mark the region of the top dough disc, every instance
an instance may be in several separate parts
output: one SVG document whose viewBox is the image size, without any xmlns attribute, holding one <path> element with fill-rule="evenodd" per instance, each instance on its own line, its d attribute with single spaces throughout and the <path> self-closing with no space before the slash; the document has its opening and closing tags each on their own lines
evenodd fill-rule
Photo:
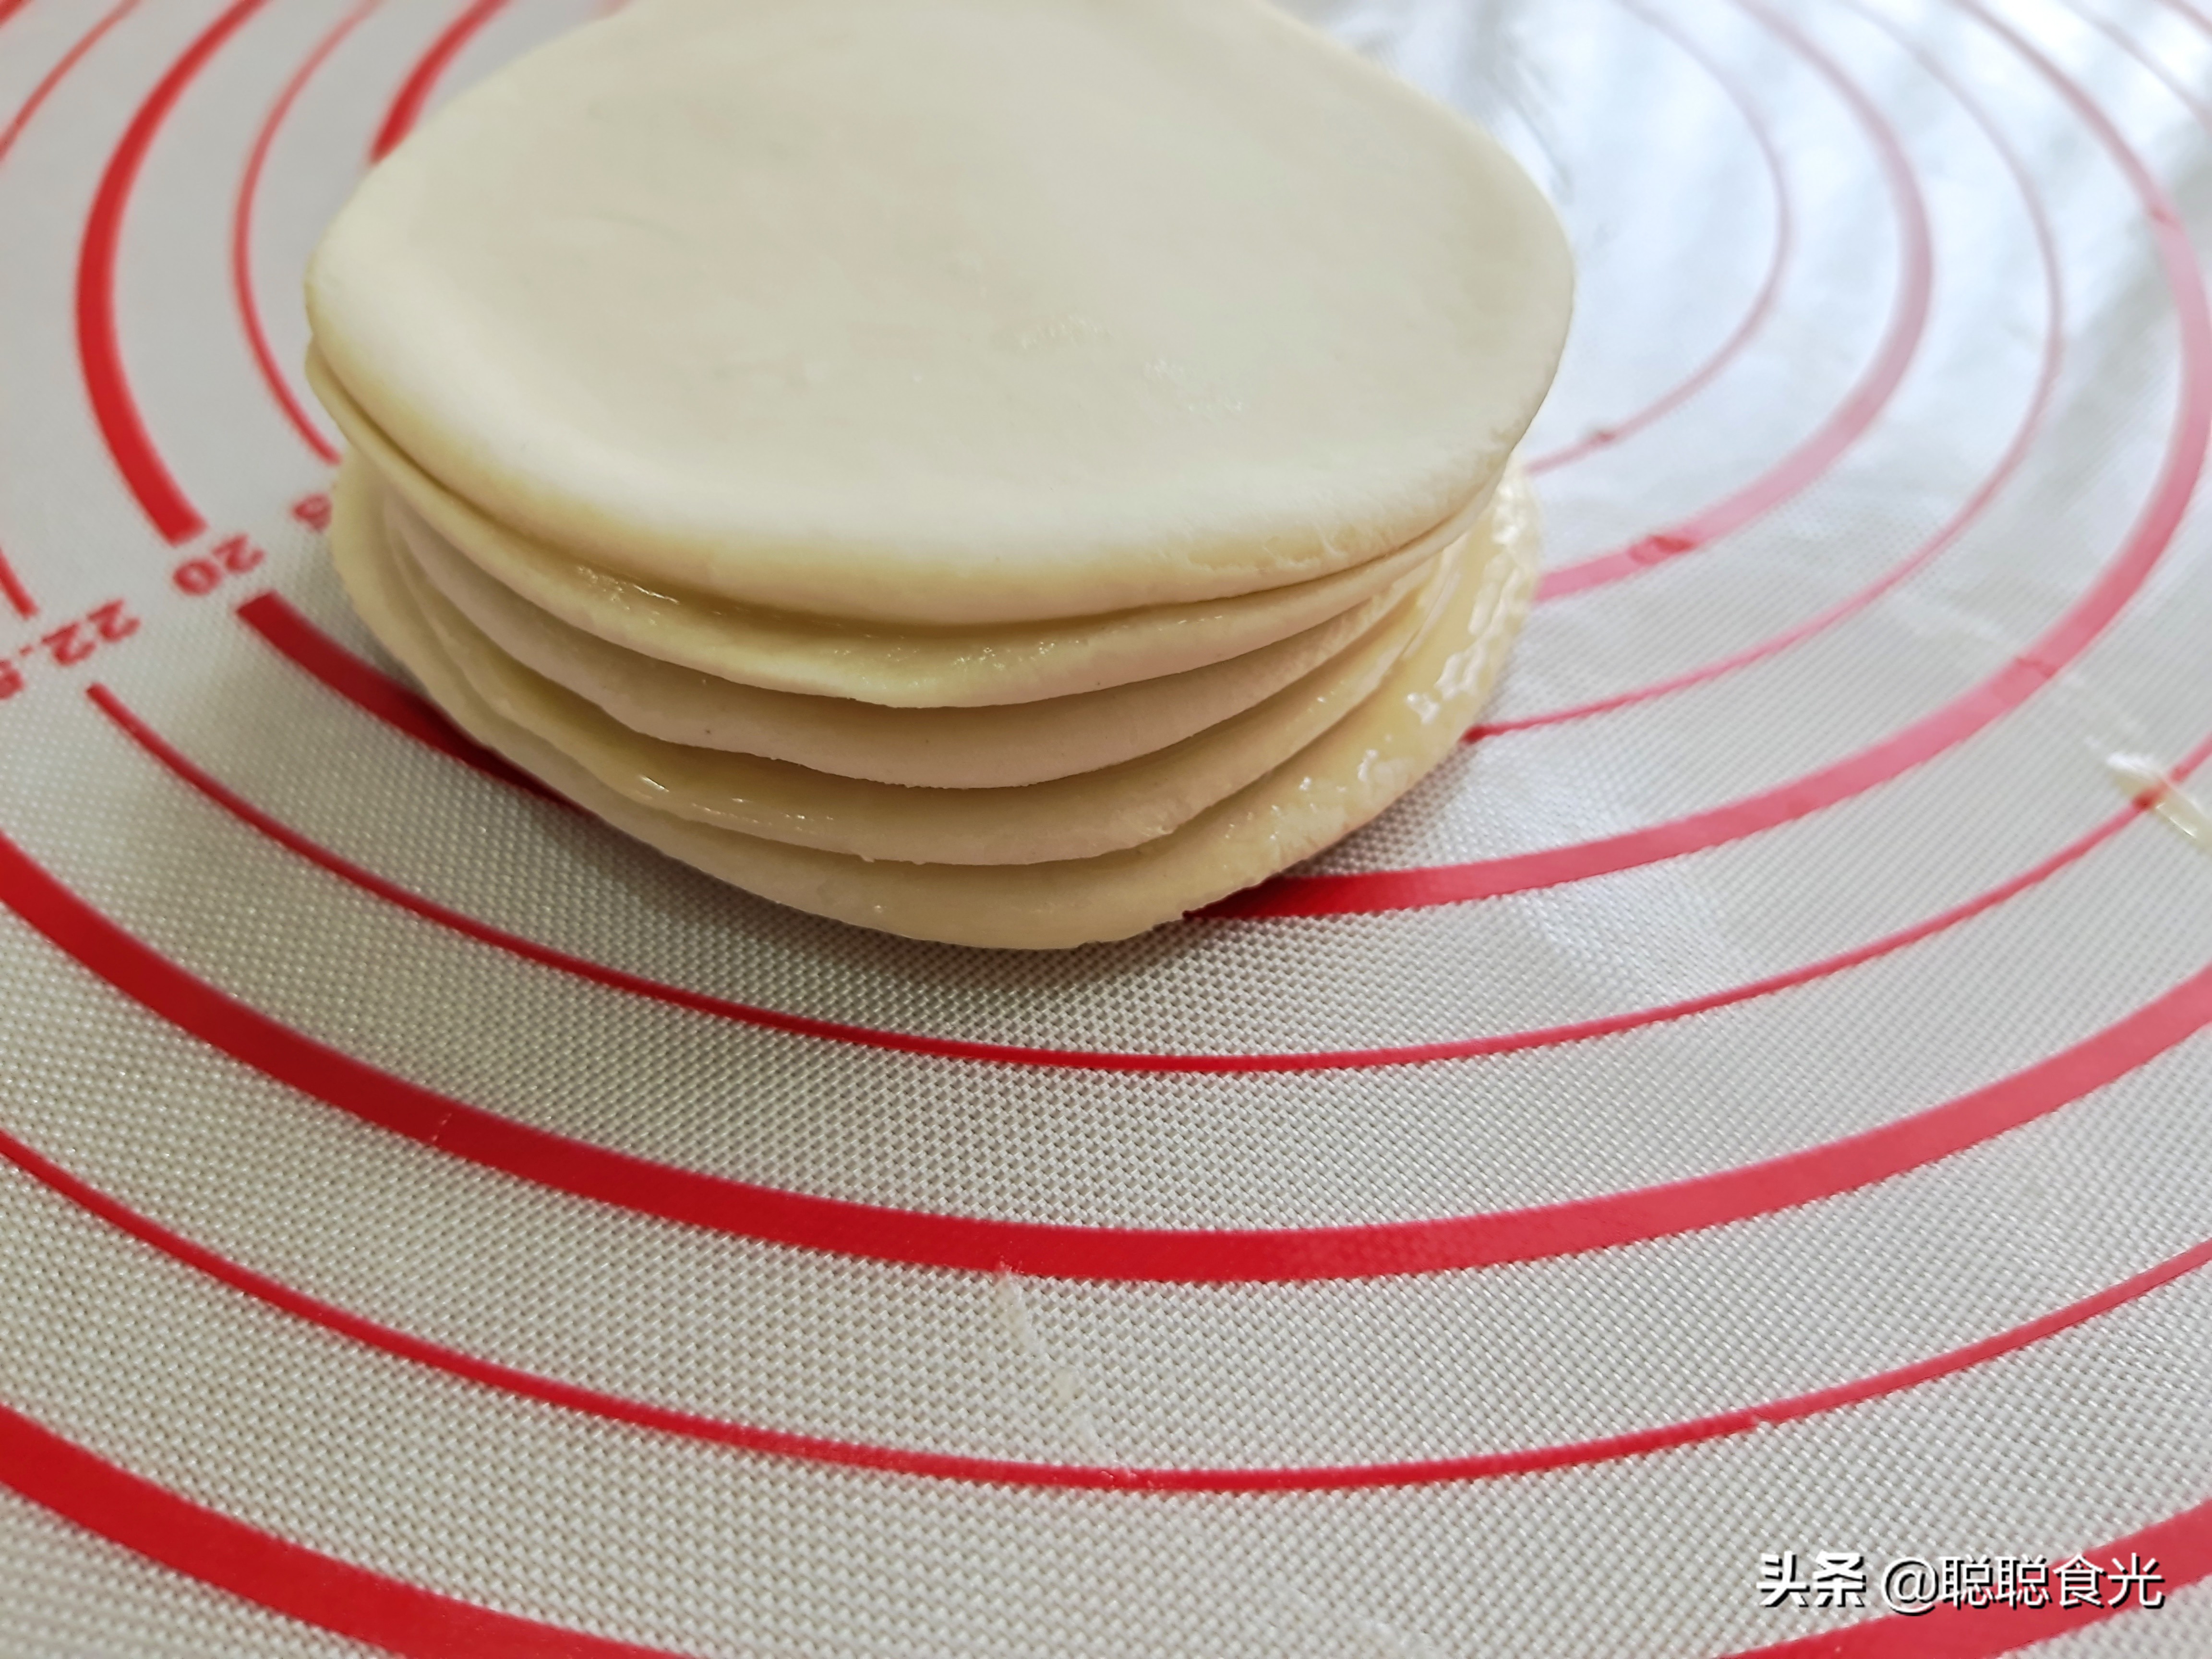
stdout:
<svg viewBox="0 0 2212 1659">
<path fill-rule="evenodd" d="M 985 624 L 1218 598 L 1305 580 L 1384 554 L 1441 521 L 1492 484 L 1548 387 L 1567 326 L 1571 264 L 1555 218 L 1517 165 L 1480 131 L 1260 0 L 645 0 L 530 55 L 453 102 L 365 179 L 316 254 L 307 296 L 317 343 L 349 392 L 422 467 L 497 520 L 620 573 L 771 607 L 881 621 Z"/>
</svg>

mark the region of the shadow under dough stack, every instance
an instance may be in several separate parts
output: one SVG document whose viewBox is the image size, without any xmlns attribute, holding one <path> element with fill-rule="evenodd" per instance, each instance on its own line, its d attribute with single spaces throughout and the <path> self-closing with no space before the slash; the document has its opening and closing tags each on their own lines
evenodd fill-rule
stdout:
<svg viewBox="0 0 2212 1659">
<path fill-rule="evenodd" d="M 620 830 L 738 886 L 802 909 L 920 939 L 1033 949 L 1129 936 L 1267 878 L 1365 823 L 1448 755 L 1486 700 L 1533 593 L 1539 538 L 1533 497 L 1510 456 L 1548 386 L 1567 325 L 1571 269 L 1555 221 L 1514 162 L 1474 128 L 1255 0 L 644 0 L 529 57 L 457 100 L 373 173 L 329 231 L 310 273 L 313 383 L 348 438 L 331 540 L 344 585 L 369 627 L 469 734 Z"/>
</svg>

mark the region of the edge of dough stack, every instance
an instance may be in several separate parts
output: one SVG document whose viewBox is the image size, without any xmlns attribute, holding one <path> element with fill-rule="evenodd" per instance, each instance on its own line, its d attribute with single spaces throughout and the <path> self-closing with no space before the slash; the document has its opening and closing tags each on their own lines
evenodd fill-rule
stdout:
<svg viewBox="0 0 2212 1659">
<path fill-rule="evenodd" d="M 1001 947 L 1062 947 L 1137 933 L 1272 875 L 1365 823 L 1449 755 L 1486 702 L 1532 596 L 1540 542 L 1533 498 L 1510 454 L 1550 385 L 1569 319 L 1572 267 L 1552 212 L 1510 158 L 1477 129 L 1258 0 L 643 0 L 538 51 L 456 100 L 373 172 L 328 231 L 308 276 L 312 383 L 347 437 L 331 539 L 342 580 L 372 630 L 464 731 L 617 829 L 739 887 L 801 909 L 915 938 Z"/>
</svg>

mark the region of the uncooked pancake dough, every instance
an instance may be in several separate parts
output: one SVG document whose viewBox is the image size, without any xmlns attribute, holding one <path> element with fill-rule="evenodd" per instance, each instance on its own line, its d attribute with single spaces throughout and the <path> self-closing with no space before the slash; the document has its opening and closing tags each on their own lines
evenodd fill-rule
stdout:
<svg viewBox="0 0 2212 1659">
<path fill-rule="evenodd" d="M 1279 693 L 1179 743 L 1115 766 L 1048 782 L 1001 788 L 915 788 L 845 778 L 778 760 L 681 745 L 633 732 L 592 704 L 510 659 L 413 571 L 403 553 L 388 549 L 402 586 L 450 663 L 500 714 L 556 747 L 619 793 L 665 811 L 767 838 L 876 859 L 927 863 L 1015 864 L 1089 857 L 1162 836 L 1297 752 L 1370 695 L 1403 653 L 1441 615 L 1436 602 L 1457 571 L 1456 550 L 1440 563 L 1434 579 L 1337 656 Z"/>
<path fill-rule="evenodd" d="M 1540 544 L 1534 497 L 1518 477 L 1510 477 L 1457 567 L 1437 624 L 1399 660 L 1376 693 L 1291 759 L 1170 833 L 1127 850 L 1074 860 L 996 866 L 873 861 L 726 830 L 646 807 L 599 782 L 585 767 L 495 709 L 452 664 L 402 583 L 381 519 L 359 489 L 337 501 L 331 539 L 338 569 L 356 608 L 374 633 L 471 736 L 617 828 L 722 880 L 804 910 L 914 938 L 1000 948 L 1060 948 L 1129 936 L 1232 893 L 1326 847 L 1369 820 L 1449 754 L 1488 697 L 1533 594 Z"/>
<path fill-rule="evenodd" d="M 1089 693 L 982 708 L 888 708 L 831 696 L 797 695 L 732 683 L 621 647 L 565 623 L 491 579 L 456 551 L 393 492 L 383 491 L 383 507 L 397 548 L 446 599 L 503 653 L 636 732 L 678 744 L 787 760 L 839 775 L 921 787 L 987 790 L 1092 772 L 1176 744 L 1273 696 L 1346 648 L 1433 575 L 1434 562 L 1418 564 L 1376 594 L 1318 626 L 1224 662 Z"/>
<path fill-rule="evenodd" d="M 1558 223 L 1532 183 L 1492 139 L 1384 72 L 1259 0 L 643 0 L 500 71 L 436 115 L 365 179 L 316 252 L 307 292 L 314 337 L 337 383 L 420 471 L 520 540 L 642 584 L 814 616 L 965 629 L 1204 602 L 1314 580 L 1400 549 L 1481 501 L 1548 389 L 1568 324 L 1571 263 Z"/>
<path fill-rule="evenodd" d="M 664 586 L 653 588 L 524 541 L 430 479 L 363 416 L 325 366 L 310 356 L 309 379 L 349 441 L 441 537 L 504 586 L 571 625 L 631 650 L 733 682 L 788 692 L 853 699 L 895 707 L 993 707 L 1088 692 L 1190 670 L 1249 652 L 1336 617 L 1415 574 L 1479 517 L 1486 496 L 1406 548 L 1321 579 L 1227 599 L 973 629 L 862 623 L 729 605 Z"/>
<path fill-rule="evenodd" d="M 1364 823 L 1449 754 L 1487 696 L 1531 597 L 1538 540 L 1532 495 L 1510 458 L 1553 376 L 1569 315 L 1571 268 L 1550 210 L 1495 143 L 1373 67 L 1254 0 L 640 0 L 613 18 L 539 51 L 455 101 L 373 173 L 325 236 L 309 273 L 310 380 L 352 446 L 337 484 L 332 550 L 357 610 L 440 704 L 477 738 L 629 834 L 735 884 L 807 910 L 926 939 L 1012 947 L 1065 946 L 1136 933 L 1284 869 Z"/>
</svg>

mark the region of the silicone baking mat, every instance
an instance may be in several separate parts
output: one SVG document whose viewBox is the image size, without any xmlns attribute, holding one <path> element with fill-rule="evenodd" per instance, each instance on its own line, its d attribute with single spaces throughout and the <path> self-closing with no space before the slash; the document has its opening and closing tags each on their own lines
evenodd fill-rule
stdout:
<svg viewBox="0 0 2212 1659">
<path fill-rule="evenodd" d="M 1034 957 L 920 946 L 779 911 L 641 852 L 467 747 L 410 692 L 349 616 L 319 544 L 333 438 L 301 385 L 302 261 L 361 169 L 452 91 L 593 9 L 566 0 L 0 0 L 0 1651 L 227 1655 L 392 1649 L 418 1654 L 1630 1656 L 2212 1654 L 2212 860 L 2186 792 L 2212 733 L 2212 540 L 2200 489 L 2212 422 L 2212 22 L 2187 0 L 1367 0 L 1318 21 L 1497 128 L 1557 198 L 1583 260 L 1577 331 L 1532 441 L 1552 532 L 1545 592 L 1491 721 L 1413 799 L 1321 861 L 1226 908 L 1123 945 Z"/>
</svg>

